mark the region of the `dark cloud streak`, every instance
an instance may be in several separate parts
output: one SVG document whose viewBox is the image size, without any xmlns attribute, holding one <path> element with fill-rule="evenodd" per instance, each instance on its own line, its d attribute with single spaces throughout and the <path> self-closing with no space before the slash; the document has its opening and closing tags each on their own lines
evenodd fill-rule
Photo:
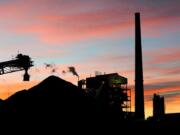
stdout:
<svg viewBox="0 0 180 135">
<path fill-rule="evenodd" d="M 158 83 L 146 84 L 145 84 L 144 88 L 145 86 L 145 90 L 157 89 L 168 88 L 166 87 L 180 86 L 180 81 L 170 81 L 168 82 L 162 82 Z"/>
</svg>

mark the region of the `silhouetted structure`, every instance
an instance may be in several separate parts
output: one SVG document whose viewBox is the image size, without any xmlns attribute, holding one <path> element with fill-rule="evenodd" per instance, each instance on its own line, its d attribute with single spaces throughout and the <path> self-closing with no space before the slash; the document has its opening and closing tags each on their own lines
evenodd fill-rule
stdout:
<svg viewBox="0 0 180 135">
<path fill-rule="evenodd" d="M 143 70 L 142 59 L 142 55 L 141 38 L 141 34 L 140 17 L 140 13 L 135 13 L 135 117 L 138 119 L 143 119 L 145 118 L 144 105 L 144 94 L 143 77 Z"/>
<path fill-rule="evenodd" d="M 161 121 L 172 122 L 177 123 L 178 122 L 179 123 L 178 126 L 180 125 L 180 113 L 167 113 L 165 114 L 158 119 Z"/>
<path fill-rule="evenodd" d="M 46 79 L 37 85 L 33 87 L 28 90 L 23 90 L 16 93 L 7 99 L 5 100 L 0 100 L 0 108 L 1 132 L 4 126 L 9 129 L 16 128 L 16 129 L 24 132 L 24 128 L 28 131 L 48 131 L 58 133 L 66 133 L 69 131 L 78 132 L 82 131 L 84 133 L 88 132 L 93 132 L 93 133 L 98 131 L 103 132 L 110 131 L 110 133 L 114 132 L 117 134 L 124 133 L 144 133 L 144 129 L 149 131 L 148 132 L 161 129 L 165 130 L 168 129 L 175 128 L 179 129 L 180 119 L 179 114 L 169 114 L 165 115 L 162 119 L 158 121 L 152 118 L 146 121 L 135 121 L 132 119 L 123 119 L 118 117 L 117 110 L 114 110 L 114 106 L 111 106 L 107 104 L 106 100 L 101 100 L 105 98 L 103 94 L 105 91 L 95 98 L 76 86 L 59 78 L 54 76 L 51 76 Z M 118 84 L 121 79 L 119 80 L 112 81 Z M 123 82 L 122 83 L 127 80 L 122 78 Z M 129 115 L 133 115 L 130 112 Z"/>
<path fill-rule="evenodd" d="M 30 75 L 28 73 L 28 69 L 33 66 L 31 59 L 28 55 L 26 55 L 18 54 L 15 59 L 9 61 L 1 62 L 0 65 L 0 75 L 1 75 L 14 72 L 25 70 L 24 79 L 22 80 L 26 81 L 29 81 Z"/>
<path fill-rule="evenodd" d="M 54 76 L 50 76 L 43 81 L 37 85 L 33 87 L 28 90 L 23 90 L 16 93 L 7 99 L 1 102 L 0 99 L 0 117 L 1 123 L 7 122 L 9 127 L 9 123 L 14 126 L 16 126 L 18 122 L 23 124 L 16 128 L 29 125 L 28 128 L 30 129 L 37 126 L 38 128 L 42 126 L 43 131 L 48 129 L 52 126 L 57 127 L 56 132 L 62 132 L 63 128 L 67 133 L 67 129 L 70 130 L 74 128 L 75 130 L 82 131 L 86 130 L 87 132 L 94 131 L 101 129 L 101 125 L 103 130 L 107 130 L 111 127 L 115 128 L 119 123 L 120 118 L 117 117 L 116 111 L 111 107 L 105 104 L 101 103 L 95 98 L 89 95 L 84 91 L 71 83 Z M 122 127 L 127 125 L 123 123 Z"/>
<path fill-rule="evenodd" d="M 120 117 L 120 118 L 124 119 L 127 118 L 127 114 L 131 112 L 130 90 L 128 90 L 127 85 L 127 78 L 121 76 L 116 73 L 112 73 L 112 74 L 97 75 L 94 77 L 90 77 L 85 79 L 87 80 L 81 80 L 78 82 L 79 86 L 79 88 L 84 88 L 85 91 L 90 95 L 95 98 L 102 104 L 110 106 Z"/>
<path fill-rule="evenodd" d="M 159 96 L 161 95 L 154 94 L 153 99 L 153 117 L 157 119 L 159 119 L 159 118 L 164 116 L 165 114 L 165 108 L 164 97 Z"/>
<path fill-rule="evenodd" d="M 165 113 L 165 102 L 164 97 L 159 96 L 161 95 L 154 94 L 153 99 L 153 119 L 159 121 L 163 123 L 174 122 L 180 122 L 180 113 Z"/>
</svg>

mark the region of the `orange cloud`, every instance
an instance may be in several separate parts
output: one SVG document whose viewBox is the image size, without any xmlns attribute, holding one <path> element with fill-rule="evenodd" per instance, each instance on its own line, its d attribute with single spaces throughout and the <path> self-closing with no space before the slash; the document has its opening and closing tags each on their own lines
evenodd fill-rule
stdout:
<svg viewBox="0 0 180 135">
<path fill-rule="evenodd" d="M 150 116 L 152 116 L 153 109 L 153 105 L 152 101 L 153 95 L 154 93 L 159 94 L 168 93 L 166 92 L 170 93 L 173 92 L 177 90 L 180 92 L 180 86 L 173 86 L 171 87 L 170 87 L 158 89 L 145 90 L 144 92 L 145 100 L 144 99 L 145 103 L 145 112 L 146 118 Z M 166 113 L 176 112 L 180 112 L 180 108 L 179 103 L 180 105 L 180 98 L 179 100 L 180 94 L 175 94 L 170 96 L 165 96 L 165 103 L 166 109 Z M 132 87 L 131 92 L 131 99 L 132 111 L 134 111 L 134 107 L 135 103 L 134 98 L 134 90 Z"/>
<path fill-rule="evenodd" d="M 30 81 L 32 82 L 28 82 L 14 83 L 3 83 L 5 84 L 1 83 L 0 85 L 1 89 L 0 96 L 1 99 L 5 99 L 7 98 L 16 92 L 20 90 L 28 89 L 34 86 L 40 82 Z"/>
</svg>

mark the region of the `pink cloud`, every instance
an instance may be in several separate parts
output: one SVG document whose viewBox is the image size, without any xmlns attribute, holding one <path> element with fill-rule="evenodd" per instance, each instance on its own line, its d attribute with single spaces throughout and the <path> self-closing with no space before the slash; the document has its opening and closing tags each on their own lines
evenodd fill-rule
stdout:
<svg viewBox="0 0 180 135">
<path fill-rule="evenodd" d="M 163 74 L 163 77 L 168 75 L 169 76 L 174 75 L 172 76 L 179 74 L 180 72 L 180 68 L 178 67 L 173 67 L 171 68 L 167 67 L 169 68 L 165 67 L 155 67 L 153 68 L 149 68 L 145 69 L 145 72 L 148 72 L 150 74 L 154 73 L 155 74 L 161 74 L 161 77 Z"/>
<path fill-rule="evenodd" d="M 74 22 L 73 24 L 64 22 L 64 24 L 60 24 L 57 26 L 53 24 L 48 25 L 44 24 L 36 25 L 18 26 L 12 26 L 10 29 L 17 33 L 22 34 L 32 34 L 37 36 L 41 39 L 40 40 L 46 43 L 58 43 L 71 42 L 83 40 L 90 38 L 96 38 L 109 36 L 111 37 L 113 33 L 119 31 L 127 33 L 126 27 L 127 29 L 129 25 L 130 24 L 125 23 L 115 22 L 116 23 L 102 24 L 84 24 L 86 25 L 76 23 Z M 70 22 L 74 21 L 72 20 L 68 21 Z M 124 37 L 123 33 L 122 36 L 123 37 Z M 114 33 L 113 37 L 115 35 Z"/>
<path fill-rule="evenodd" d="M 170 33 L 179 31 L 179 24 L 178 22 L 180 21 L 180 17 L 168 16 L 157 16 L 159 17 L 154 17 L 153 19 L 153 17 L 145 19 L 143 20 L 142 18 L 142 31 L 145 37 L 161 37 Z"/>
<path fill-rule="evenodd" d="M 45 42 L 46 43 L 58 43 L 71 42 L 75 42 L 88 39 L 90 38 L 113 37 L 119 37 L 124 38 L 130 36 L 132 36 L 132 31 L 130 30 L 134 27 L 132 23 L 127 21 L 127 22 L 116 21 L 114 22 L 109 22 L 107 23 L 106 21 L 119 17 L 120 16 L 116 16 L 104 20 L 102 15 L 97 15 L 95 12 L 93 16 L 92 14 L 89 16 L 89 12 L 88 14 L 80 15 L 73 15 L 69 17 L 65 16 L 65 17 L 61 16 L 57 17 L 52 16 L 48 17 L 46 16 L 47 21 L 44 21 L 49 24 L 35 24 L 24 26 L 19 26 L 11 27 L 11 30 L 13 30 L 18 33 L 23 34 L 29 33 L 30 34 L 37 35 L 41 41 Z M 144 30 L 143 34 L 146 36 L 151 37 L 159 37 L 163 35 L 162 31 L 157 29 L 162 29 L 162 25 L 165 21 L 165 19 L 161 19 L 163 20 L 156 20 L 152 23 L 148 21 L 150 20 L 144 21 L 144 26 L 142 26 L 143 31 Z M 165 25 L 171 25 L 175 27 L 178 25 L 169 24 L 169 23 Z M 155 28 L 156 26 L 156 29 L 152 29 L 152 27 Z M 118 35 L 114 33 L 118 32 Z M 43 22 L 44 19 L 40 20 Z M 57 19 L 58 21 L 55 20 Z"/>
<path fill-rule="evenodd" d="M 74 2 L 69 3 L 61 1 L 58 4 L 58 1 L 54 0 L 51 2 L 47 0 L 42 2 L 42 1 L 34 1 L 22 2 L 7 4 L 2 6 L 0 14 L 7 20 L 14 20 L 13 23 L 9 22 L 6 27 L 9 31 L 14 32 L 21 34 L 29 34 L 33 35 L 38 38 L 42 41 L 50 44 L 55 43 L 74 42 L 83 40 L 91 38 L 112 37 L 127 37 L 132 35 L 134 18 L 132 10 L 131 18 L 129 12 L 125 13 L 121 9 L 116 8 L 114 1 L 112 6 L 107 7 L 108 0 L 104 7 L 97 10 L 81 11 L 81 7 L 88 7 L 88 4 L 83 2 L 82 3 Z M 158 29 L 166 28 L 169 26 L 175 28 L 178 24 L 179 17 L 168 17 L 156 16 L 158 17 L 143 18 L 143 33 L 148 36 L 160 36 L 164 33 Z M 89 2 L 91 9 L 94 5 L 96 8 L 98 2 Z M 74 12 L 75 8 L 79 12 Z M 146 16 L 149 16 L 148 12 L 146 12 Z M 149 10 L 147 7 L 143 10 Z M 118 36 L 114 33 L 118 32 Z M 130 5 L 130 2 L 125 3 Z M 56 5 L 60 6 L 58 9 Z M 152 29 L 152 27 L 155 28 L 157 29 Z M 144 17 L 142 13 L 142 18 Z"/>
<path fill-rule="evenodd" d="M 154 64 L 167 63 L 177 61 L 179 61 L 180 55 L 180 48 L 160 48 L 162 49 L 158 49 L 148 52 L 147 56 L 148 56 L 150 60 L 149 60 L 146 62 L 144 63 L 150 64 Z"/>
</svg>

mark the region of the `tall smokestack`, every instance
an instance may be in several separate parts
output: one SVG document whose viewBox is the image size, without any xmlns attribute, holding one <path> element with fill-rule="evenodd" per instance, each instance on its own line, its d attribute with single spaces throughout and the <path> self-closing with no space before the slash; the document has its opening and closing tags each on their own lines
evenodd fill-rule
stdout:
<svg viewBox="0 0 180 135">
<path fill-rule="evenodd" d="M 144 93 L 143 76 L 143 70 L 142 59 L 142 55 L 141 38 L 141 32 L 140 17 L 140 13 L 135 13 L 135 115 L 137 119 L 143 119 L 145 118 L 144 109 Z"/>
</svg>

